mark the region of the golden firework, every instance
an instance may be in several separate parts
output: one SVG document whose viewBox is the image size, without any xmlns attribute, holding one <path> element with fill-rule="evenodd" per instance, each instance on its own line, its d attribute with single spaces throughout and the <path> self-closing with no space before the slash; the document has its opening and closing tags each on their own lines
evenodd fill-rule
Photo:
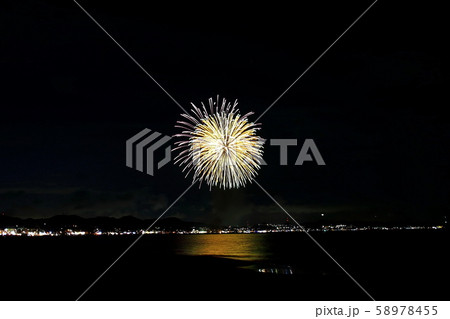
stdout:
<svg viewBox="0 0 450 319">
<path fill-rule="evenodd" d="M 178 121 L 176 126 L 183 129 L 182 133 L 174 135 L 184 139 L 174 143 L 178 146 L 173 150 L 181 150 L 174 161 L 184 167 L 183 171 L 188 170 L 186 176 L 192 171 L 194 172 L 193 183 L 199 180 L 200 184 L 204 181 L 211 187 L 216 186 L 223 188 L 239 188 L 252 180 L 260 167 L 263 151 L 263 139 L 256 135 L 259 125 L 248 121 L 248 116 L 254 112 L 241 115 L 237 106 L 237 100 L 232 104 L 223 99 L 219 107 L 219 96 L 216 101 L 209 99 L 209 112 L 202 102 L 202 108 L 197 107 L 192 103 L 191 114 L 181 114 L 188 121 Z"/>
</svg>

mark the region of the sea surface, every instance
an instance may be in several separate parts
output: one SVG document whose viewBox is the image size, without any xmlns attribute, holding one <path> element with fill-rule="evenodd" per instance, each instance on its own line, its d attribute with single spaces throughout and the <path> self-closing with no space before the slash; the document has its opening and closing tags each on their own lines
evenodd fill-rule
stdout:
<svg viewBox="0 0 450 319">
<path fill-rule="evenodd" d="M 311 233 L 340 265 L 339 266 L 304 233 L 171 235 L 145 235 L 88 291 L 84 294 L 81 300 L 370 300 L 369 293 L 375 300 L 449 300 L 449 291 L 448 231 L 387 231 L 383 232 L 345 232 Z M 76 300 L 121 254 L 137 237 L 129 236 L 98 236 L 94 237 L 68 237 L 38 238 L 16 237 L 0 238 L 0 300 Z M 340 267 L 344 268 L 353 278 L 349 277 Z"/>
</svg>

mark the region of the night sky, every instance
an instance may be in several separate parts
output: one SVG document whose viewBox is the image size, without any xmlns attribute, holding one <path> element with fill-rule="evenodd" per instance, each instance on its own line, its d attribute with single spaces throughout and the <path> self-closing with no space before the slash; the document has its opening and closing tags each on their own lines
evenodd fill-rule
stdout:
<svg viewBox="0 0 450 319">
<path fill-rule="evenodd" d="M 327 165 L 319 166 L 312 162 L 293 166 L 301 146 L 289 148 L 289 166 L 279 166 L 279 148 L 266 145 L 264 158 L 269 165 L 262 168 L 257 179 L 299 221 L 359 221 L 442 222 L 449 209 L 449 183 L 448 118 L 444 112 L 449 100 L 443 89 L 449 75 L 443 71 L 445 42 L 443 10 L 431 4 L 380 0 L 302 79 L 261 118 L 263 138 L 314 139 Z M 25 1 L 2 0 L 0 9 L 0 212 L 11 216 L 39 218 L 62 214 L 73 214 L 86 217 L 131 215 L 142 218 L 158 217 L 191 182 L 192 176 L 185 179 L 179 168 L 171 163 L 151 177 L 125 166 L 125 141 L 145 127 L 170 136 L 179 132 L 174 126 L 182 110 L 97 27 L 73 1 Z M 153 2 L 133 1 L 120 2 L 79 0 L 80 4 L 185 108 L 219 94 L 230 100 L 238 99 L 242 113 L 255 111 L 254 120 L 369 6 L 372 1 L 304 1 L 295 8 L 281 2 L 268 6 L 225 3 L 202 7 L 190 3 L 182 7 L 174 3 L 156 6 Z M 285 221 L 286 215 L 253 183 L 245 188 L 229 191 L 193 187 L 167 215 L 191 221 L 225 224 Z"/>
</svg>

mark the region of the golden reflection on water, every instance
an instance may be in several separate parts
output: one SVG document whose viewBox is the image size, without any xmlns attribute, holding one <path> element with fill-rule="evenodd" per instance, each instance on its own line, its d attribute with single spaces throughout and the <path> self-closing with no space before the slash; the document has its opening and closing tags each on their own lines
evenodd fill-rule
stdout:
<svg viewBox="0 0 450 319">
<path fill-rule="evenodd" d="M 211 256 L 234 259 L 248 261 L 253 261 L 262 260 L 268 257 L 269 252 L 266 246 L 266 239 L 264 235 L 258 234 L 207 234 L 203 235 L 185 236 L 179 245 L 177 253 L 182 255 L 199 256 Z"/>
</svg>

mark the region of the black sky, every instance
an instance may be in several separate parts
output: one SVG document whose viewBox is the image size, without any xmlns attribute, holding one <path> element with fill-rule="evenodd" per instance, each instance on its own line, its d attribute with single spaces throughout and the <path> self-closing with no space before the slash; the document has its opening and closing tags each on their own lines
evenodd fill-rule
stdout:
<svg viewBox="0 0 450 319">
<path fill-rule="evenodd" d="M 258 181 L 294 215 L 303 221 L 335 219 L 349 221 L 441 221 L 449 210 L 448 193 L 448 118 L 444 113 L 449 100 L 443 89 L 449 75 L 443 71 L 445 35 L 442 9 L 432 3 L 390 2 L 380 0 L 261 120 L 263 138 L 314 138 L 327 166 L 311 164 L 293 166 L 300 147 L 290 149 L 289 166 L 278 166 L 279 148 L 265 147 L 265 160 L 270 164 L 260 170 Z M 181 111 L 175 103 L 158 87 L 71 1 L 7 1 L 0 3 L 0 212 L 21 217 L 39 217 L 61 214 L 156 217 L 189 185 L 178 167 L 168 164 L 152 177 L 125 167 L 125 141 L 145 127 L 171 136 L 177 132 L 174 125 Z M 371 1 L 309 1 L 292 6 L 286 3 L 245 5 L 226 2 L 203 6 L 168 3 L 164 6 L 136 1 L 79 1 L 184 108 L 217 95 L 239 100 L 242 112 L 255 111 L 254 120 L 370 5 Z M 243 189 L 231 191 L 193 189 L 167 214 L 188 220 L 223 223 L 267 222 L 284 220 L 285 216 L 256 185 L 251 185 Z"/>
</svg>

